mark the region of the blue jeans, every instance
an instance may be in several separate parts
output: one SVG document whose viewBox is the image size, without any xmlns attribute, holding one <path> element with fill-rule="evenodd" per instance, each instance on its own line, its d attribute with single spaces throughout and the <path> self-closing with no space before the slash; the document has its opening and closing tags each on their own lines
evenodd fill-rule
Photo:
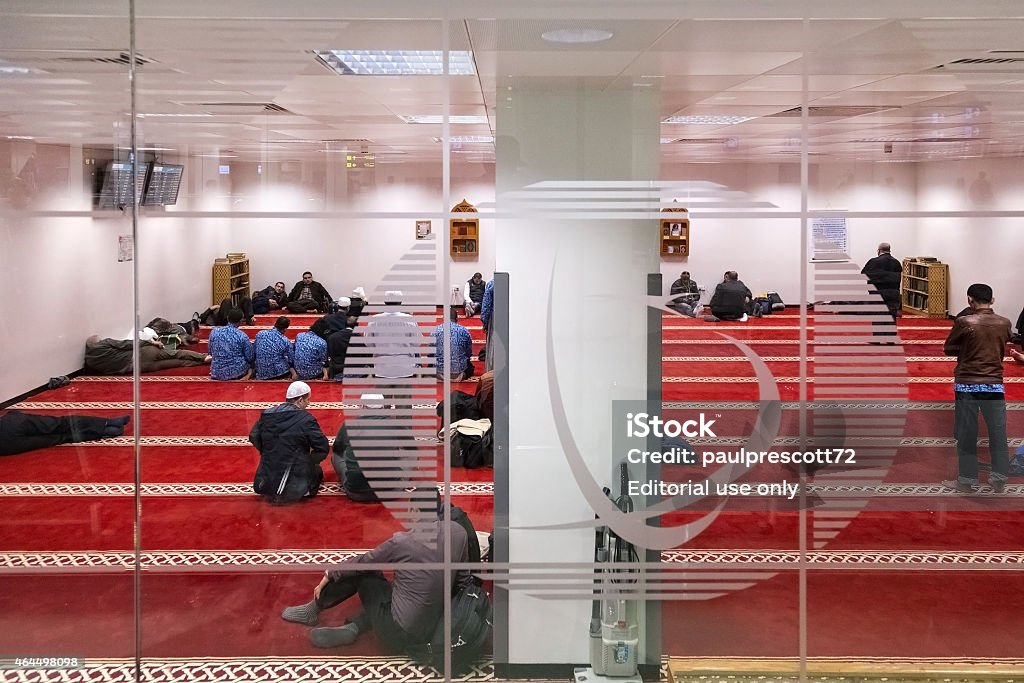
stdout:
<svg viewBox="0 0 1024 683">
<path fill-rule="evenodd" d="M 996 392 L 955 392 L 955 400 L 954 435 L 957 440 L 958 466 L 958 480 L 963 483 L 974 484 L 978 483 L 977 443 L 978 431 L 978 412 L 983 416 L 989 436 L 992 471 L 992 478 L 1006 480 L 1009 464 L 1006 431 L 1006 413 L 1005 394 Z"/>
</svg>

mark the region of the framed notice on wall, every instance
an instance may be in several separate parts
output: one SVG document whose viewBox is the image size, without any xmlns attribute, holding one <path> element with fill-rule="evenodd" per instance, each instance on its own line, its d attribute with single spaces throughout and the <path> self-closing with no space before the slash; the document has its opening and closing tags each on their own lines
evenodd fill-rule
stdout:
<svg viewBox="0 0 1024 683">
<path fill-rule="evenodd" d="M 132 235 L 118 235 L 118 262 L 129 262 L 133 260 L 134 252 L 134 241 Z"/>
<path fill-rule="evenodd" d="M 432 224 L 430 220 L 416 220 L 416 239 L 428 239 L 432 232 Z"/>
<path fill-rule="evenodd" d="M 849 261 L 847 219 L 845 215 L 815 217 L 811 219 L 811 261 Z"/>
</svg>

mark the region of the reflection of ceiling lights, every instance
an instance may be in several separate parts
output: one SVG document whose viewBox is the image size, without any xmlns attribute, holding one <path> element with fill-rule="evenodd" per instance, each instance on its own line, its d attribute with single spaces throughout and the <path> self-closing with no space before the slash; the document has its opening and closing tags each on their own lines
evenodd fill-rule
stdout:
<svg viewBox="0 0 1024 683">
<path fill-rule="evenodd" d="M 606 41 L 613 37 L 613 33 L 607 30 L 597 29 L 564 28 L 547 31 L 541 34 L 542 39 L 549 42 L 577 44 L 582 43 L 593 43 Z"/>
<path fill-rule="evenodd" d="M 415 124 L 439 124 L 443 123 L 443 117 L 440 115 L 407 115 L 401 117 L 405 122 Z M 480 115 L 455 115 L 447 117 L 450 124 L 486 124 L 488 121 L 486 116 Z"/>
<path fill-rule="evenodd" d="M 450 136 L 449 139 L 450 143 L 455 144 L 485 144 L 494 142 L 494 136 L 476 135 L 464 135 L 462 136 Z M 442 137 L 433 137 L 433 141 L 438 143 L 442 142 Z"/>
<path fill-rule="evenodd" d="M 212 117 L 213 113 L 147 113 L 149 112 L 137 114 L 140 118 L 163 117 Z"/>
<path fill-rule="evenodd" d="M 701 115 L 682 115 L 680 116 L 672 116 L 662 121 L 662 123 L 671 124 L 704 125 L 731 125 L 740 123 L 754 119 L 754 116 Z"/>
<path fill-rule="evenodd" d="M 0 65 L 0 74 L 12 74 L 21 75 L 35 73 L 41 73 L 38 71 L 30 68 L 11 65 Z"/>
<path fill-rule="evenodd" d="M 398 75 L 444 75 L 444 51 L 438 50 L 409 51 L 361 50 L 318 50 L 313 52 L 319 60 L 340 75 L 360 75 L 375 76 Z M 474 75 L 475 70 L 471 53 L 467 51 L 448 51 L 448 74 L 453 75 Z"/>
</svg>

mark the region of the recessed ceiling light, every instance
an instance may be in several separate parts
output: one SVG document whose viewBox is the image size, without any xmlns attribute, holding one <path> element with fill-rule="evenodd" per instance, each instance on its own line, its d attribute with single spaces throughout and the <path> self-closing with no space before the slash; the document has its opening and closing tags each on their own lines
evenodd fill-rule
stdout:
<svg viewBox="0 0 1024 683">
<path fill-rule="evenodd" d="M 401 117 L 405 122 L 415 124 L 439 124 L 443 123 L 443 117 L 440 115 L 407 115 Z M 487 116 L 480 115 L 455 115 L 447 117 L 450 124 L 487 124 Z"/>
<path fill-rule="evenodd" d="M 706 115 L 681 115 L 679 116 L 672 116 L 662 121 L 662 123 L 671 124 L 702 125 L 733 125 L 754 119 L 757 117 L 749 116 Z"/>
<path fill-rule="evenodd" d="M 319 60 L 340 75 L 384 76 L 391 75 L 444 75 L 445 52 L 440 50 L 407 51 L 403 50 L 351 50 L 334 49 L 313 51 Z M 448 51 L 448 74 L 453 75 L 474 75 L 475 70 L 471 53 L 467 51 Z"/>
<path fill-rule="evenodd" d="M 10 65 L 0 65 L 0 74 L 22 75 L 34 73 L 42 73 L 37 70 L 25 67 Z"/>
<path fill-rule="evenodd" d="M 153 117 L 212 117 L 213 113 L 202 113 L 141 113 L 137 115 L 142 118 Z"/>
<path fill-rule="evenodd" d="M 11 135 L 9 136 L 4 136 L 9 140 L 31 140 L 36 139 L 31 136 Z"/>
<path fill-rule="evenodd" d="M 601 29 L 569 28 L 555 29 L 541 33 L 542 39 L 549 42 L 574 44 L 583 43 L 593 43 L 606 41 L 613 37 L 613 33 L 609 31 Z"/>
<path fill-rule="evenodd" d="M 449 141 L 453 144 L 485 144 L 494 142 L 494 136 L 476 135 L 464 135 L 462 136 L 450 136 Z M 442 137 L 433 137 L 434 142 L 440 143 L 442 141 Z"/>
</svg>

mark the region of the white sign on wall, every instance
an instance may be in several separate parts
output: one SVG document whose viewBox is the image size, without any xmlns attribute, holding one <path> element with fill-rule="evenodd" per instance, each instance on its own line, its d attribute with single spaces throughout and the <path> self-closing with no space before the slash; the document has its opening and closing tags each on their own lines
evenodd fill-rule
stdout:
<svg viewBox="0 0 1024 683">
<path fill-rule="evenodd" d="M 812 252 L 811 261 L 849 261 L 847 220 L 845 216 L 828 216 L 811 218 L 812 239 L 811 244 Z"/>
</svg>

